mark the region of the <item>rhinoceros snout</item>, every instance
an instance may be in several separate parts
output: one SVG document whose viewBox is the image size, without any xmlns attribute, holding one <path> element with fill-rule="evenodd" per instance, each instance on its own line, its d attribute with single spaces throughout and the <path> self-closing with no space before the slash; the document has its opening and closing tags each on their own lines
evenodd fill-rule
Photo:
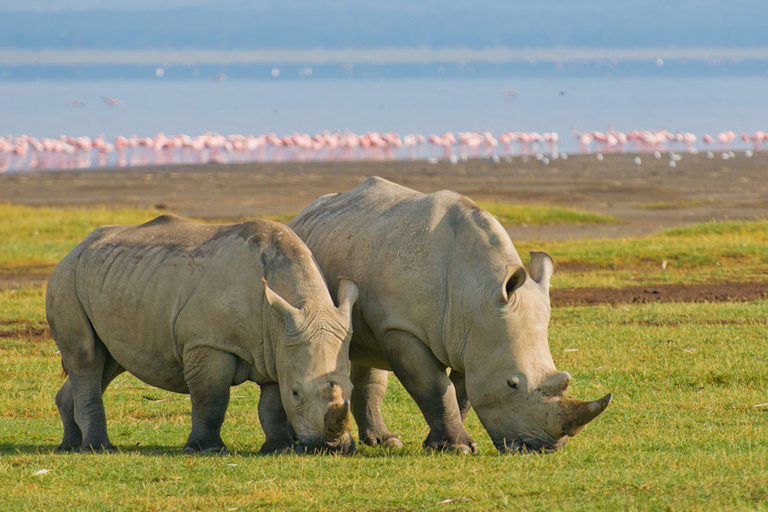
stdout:
<svg viewBox="0 0 768 512">
<path fill-rule="evenodd" d="M 356 453 L 356 445 L 350 433 L 334 439 L 325 439 L 318 437 L 313 438 L 305 437 L 300 438 L 294 449 L 294 452 L 301 455 L 310 454 L 315 454 L 336 453 L 346 455 L 351 455 Z"/>
</svg>

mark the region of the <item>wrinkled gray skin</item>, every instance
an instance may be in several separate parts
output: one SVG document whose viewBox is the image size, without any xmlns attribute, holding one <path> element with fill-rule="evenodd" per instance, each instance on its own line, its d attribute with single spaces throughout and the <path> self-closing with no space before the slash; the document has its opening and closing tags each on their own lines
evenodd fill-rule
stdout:
<svg viewBox="0 0 768 512">
<path fill-rule="evenodd" d="M 192 430 L 184 451 L 225 452 L 220 432 L 229 400 L 230 387 L 250 380 L 260 385 L 259 417 L 267 439 L 260 451 L 266 453 L 290 449 L 300 452 L 328 451 L 353 452 L 355 447 L 350 434 L 349 401 L 351 390 L 348 353 L 351 330 L 351 309 L 359 291 L 352 281 L 342 280 L 338 292 L 339 308 L 335 307 L 324 279 L 309 250 L 289 228 L 266 220 L 230 225 L 205 225 L 165 215 L 140 226 L 105 226 L 93 232 L 60 262 L 49 280 L 46 301 L 47 318 L 68 377 L 55 398 L 65 431 L 59 450 L 113 451 L 107 432 L 102 392 L 124 370 L 153 386 L 174 392 L 191 394 Z"/>
<path fill-rule="evenodd" d="M 310 248 L 326 276 L 344 275 L 358 282 L 361 296 L 353 310 L 354 333 L 350 350 L 353 383 L 352 408 L 362 441 L 370 445 L 403 446 L 399 439 L 386 428 L 380 410 L 386 387 L 388 369 L 393 371 L 418 404 L 431 430 L 424 444 L 429 448 L 474 451 L 478 448 L 462 424 L 471 404 L 499 451 L 549 451 L 557 449 L 608 406 L 611 394 L 595 402 L 582 402 L 565 396 L 571 375 L 556 370 L 548 347 L 547 329 L 550 316 L 549 283 L 554 261 L 546 253 L 532 252 L 528 275 L 506 231 L 493 217 L 464 196 L 446 191 L 426 195 L 376 177 L 349 191 L 316 199 L 289 224 Z M 329 278 L 331 291 L 339 282 Z"/>
</svg>

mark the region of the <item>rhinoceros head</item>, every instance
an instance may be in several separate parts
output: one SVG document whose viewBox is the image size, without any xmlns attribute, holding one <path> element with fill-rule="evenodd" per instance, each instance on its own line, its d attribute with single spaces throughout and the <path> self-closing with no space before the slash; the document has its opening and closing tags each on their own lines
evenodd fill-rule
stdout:
<svg viewBox="0 0 768 512">
<path fill-rule="evenodd" d="M 594 402 L 583 402 L 565 395 L 571 379 L 569 373 L 556 371 L 549 348 L 547 332 L 550 315 L 549 282 L 554 266 L 551 256 L 541 252 L 531 252 L 530 279 L 521 265 L 509 265 L 504 280 L 493 292 L 491 311 L 476 328 L 478 332 L 469 339 L 465 355 L 465 371 L 468 398 L 499 452 L 552 451 L 563 446 L 569 436 L 573 436 L 607 407 L 611 399 L 610 394 Z"/>
<path fill-rule="evenodd" d="M 351 321 L 351 309 L 358 296 L 358 287 L 352 280 L 342 278 L 339 286 L 338 297 L 339 307 L 334 307 L 332 303 L 327 307 L 295 308 L 269 288 L 265 282 L 266 299 L 284 321 L 284 327 L 277 350 L 277 370 L 281 399 L 288 419 L 297 439 L 296 452 L 305 453 L 325 451 L 351 453 L 355 452 L 355 445 L 350 433 L 351 425 L 349 400 L 352 386 L 349 376 L 349 346 L 352 334 Z"/>
</svg>

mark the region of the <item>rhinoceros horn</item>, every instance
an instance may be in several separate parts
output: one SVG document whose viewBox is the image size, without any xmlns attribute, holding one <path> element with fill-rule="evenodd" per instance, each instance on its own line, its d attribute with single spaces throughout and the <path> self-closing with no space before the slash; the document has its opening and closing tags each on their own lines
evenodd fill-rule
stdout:
<svg viewBox="0 0 768 512">
<path fill-rule="evenodd" d="M 345 400 L 339 404 L 338 402 L 330 404 L 324 416 L 324 432 L 326 436 L 332 439 L 337 438 L 345 432 L 351 430 L 350 407 L 349 400 Z"/>
<path fill-rule="evenodd" d="M 586 402 L 568 397 L 564 397 L 560 404 L 561 410 L 562 430 L 563 434 L 570 437 L 576 435 L 582 428 L 605 410 L 613 397 L 610 393 L 597 401 Z"/>
<path fill-rule="evenodd" d="M 266 299 L 269 304 L 284 320 L 288 330 L 296 330 L 302 316 L 302 310 L 293 307 L 284 299 L 269 287 L 265 278 L 262 278 Z"/>
</svg>

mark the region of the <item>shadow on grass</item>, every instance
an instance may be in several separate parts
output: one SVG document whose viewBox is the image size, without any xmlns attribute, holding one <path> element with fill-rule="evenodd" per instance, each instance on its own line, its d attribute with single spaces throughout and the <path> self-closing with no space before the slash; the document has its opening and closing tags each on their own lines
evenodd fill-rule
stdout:
<svg viewBox="0 0 768 512">
<path fill-rule="evenodd" d="M 292 452 L 287 452 L 268 454 L 262 454 L 256 449 L 230 449 L 229 454 L 205 453 L 198 453 L 192 454 L 183 452 L 181 446 L 148 445 L 138 446 L 117 446 L 117 452 L 110 453 L 104 452 L 95 453 L 56 451 L 57 444 L 34 444 L 0 443 L 0 457 L 16 455 L 49 455 L 72 456 L 107 456 L 125 454 L 133 454 L 150 457 L 170 457 L 174 456 L 187 457 L 321 457 L 348 457 L 370 459 L 376 458 L 409 457 L 416 455 L 447 456 L 453 456 L 453 453 L 443 453 L 417 449 L 380 449 L 367 447 L 360 449 L 353 455 L 329 454 L 319 454 L 299 455 Z"/>
<path fill-rule="evenodd" d="M 229 454 L 201 453 L 191 454 L 183 452 L 181 445 L 177 446 L 148 445 L 140 446 L 121 446 L 117 445 L 117 452 L 110 453 L 104 452 L 93 453 L 93 455 L 134 454 L 149 456 L 164 456 L 207 457 L 225 457 L 230 455 L 247 457 L 256 456 L 261 456 L 257 450 L 231 450 Z M 88 455 L 88 452 L 70 451 L 56 451 L 57 444 L 34 444 L 0 443 L 0 456 L 25 454 L 30 455 L 59 455 L 63 456 L 72 455 Z"/>
</svg>

